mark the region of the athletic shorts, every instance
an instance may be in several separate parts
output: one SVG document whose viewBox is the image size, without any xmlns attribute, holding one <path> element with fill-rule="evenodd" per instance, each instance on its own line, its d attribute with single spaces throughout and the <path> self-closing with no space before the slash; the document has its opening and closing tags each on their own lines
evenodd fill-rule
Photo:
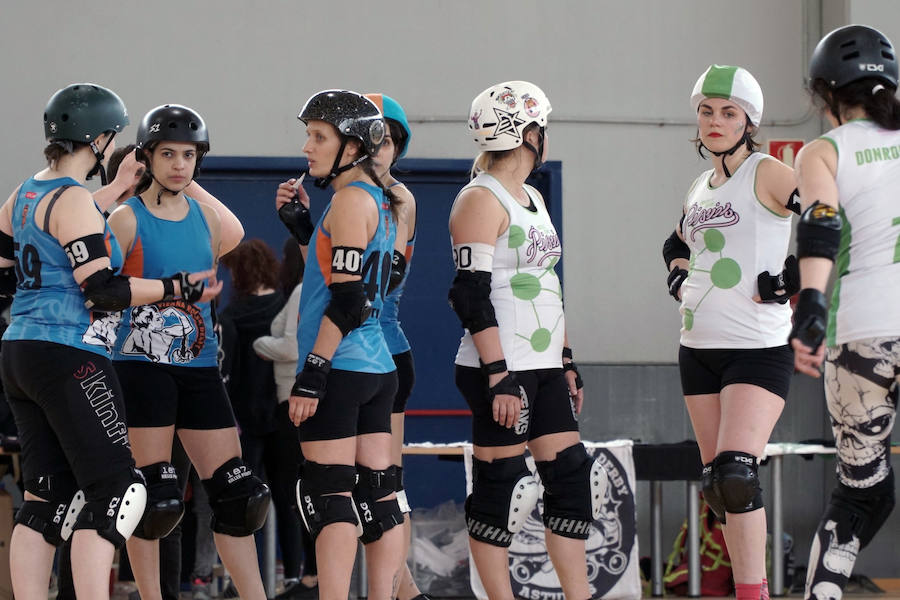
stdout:
<svg viewBox="0 0 900 600">
<path fill-rule="evenodd" d="M 398 388 L 393 404 L 392 413 L 404 413 L 410 396 L 415 383 L 415 373 L 414 362 L 411 350 L 402 353 L 393 355 L 394 364 L 397 368 Z"/>
<path fill-rule="evenodd" d="M 214 430 L 235 427 L 235 422 L 232 407 L 217 367 L 189 367 L 134 361 L 114 361 L 114 365 L 123 389 L 129 427 L 161 427 L 174 425 L 176 429 Z"/>
<path fill-rule="evenodd" d="M 52 342 L 25 340 L 4 341 L 0 362 L 5 392 L 16 422 L 22 447 L 22 468 L 24 481 L 47 475 L 56 475 L 71 471 L 80 488 L 84 488 L 108 478 L 111 474 L 135 466 L 128 440 L 122 391 L 111 363 L 106 356 Z"/>
<path fill-rule="evenodd" d="M 786 400 L 789 391 L 790 383 L 794 370 L 794 359 L 793 350 L 787 345 L 776 347 L 756 349 L 699 349 L 689 348 L 682 345 L 679 349 L 679 363 L 683 392 L 685 396 L 720 393 L 727 385 L 739 383 L 756 385 Z"/>
<path fill-rule="evenodd" d="M 492 402 L 488 388 L 486 375 L 478 368 L 457 365 L 455 371 L 456 384 L 473 413 L 472 431 L 474 444 L 480 446 L 503 446 L 519 444 L 549 434 L 578 430 L 578 424 L 563 369 L 543 369 L 515 372 L 519 382 L 525 389 L 529 404 L 521 411 L 519 422 L 511 428 L 503 427 L 493 419 Z"/>
<path fill-rule="evenodd" d="M 319 400 L 316 413 L 299 425 L 299 436 L 301 441 L 314 441 L 340 439 L 371 433 L 391 433 L 390 415 L 397 391 L 397 371 L 378 374 L 332 369 L 327 378 L 325 397 Z"/>
</svg>

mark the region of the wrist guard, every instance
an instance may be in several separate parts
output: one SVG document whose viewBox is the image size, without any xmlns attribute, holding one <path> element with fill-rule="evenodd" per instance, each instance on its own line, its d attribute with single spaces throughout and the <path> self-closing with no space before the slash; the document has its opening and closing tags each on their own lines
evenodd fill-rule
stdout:
<svg viewBox="0 0 900 600">
<path fill-rule="evenodd" d="M 178 281 L 180 285 L 180 298 L 187 303 L 192 303 L 196 302 L 202 297 L 205 286 L 204 279 L 194 283 L 189 282 L 187 272 L 182 271 L 177 273 L 169 278 L 173 282 Z M 165 293 L 169 294 L 169 288 L 163 280 Z M 174 298 L 174 285 L 171 292 Z M 165 301 L 170 298 L 164 298 Z"/>
<path fill-rule="evenodd" d="M 806 288 L 800 291 L 794 313 L 793 326 L 789 336 L 789 340 L 797 338 L 813 351 L 817 350 L 825 338 L 827 327 L 827 303 L 823 293 L 813 288 Z"/>
<path fill-rule="evenodd" d="M 667 280 L 668 292 L 676 301 L 680 301 L 679 296 L 680 288 L 688 276 L 688 271 L 679 267 L 674 267 L 668 275 Z"/>
<path fill-rule="evenodd" d="M 506 376 L 499 381 L 494 385 L 489 387 L 490 396 L 492 401 L 497 395 L 508 395 L 519 396 L 524 402 L 527 397 L 523 386 L 518 381 L 517 377 L 514 372 L 508 372 Z"/>
<path fill-rule="evenodd" d="M 331 366 L 331 361 L 313 353 L 309 353 L 306 357 L 302 371 L 297 374 L 295 382 L 291 390 L 291 396 L 308 397 L 322 399 L 325 394 L 327 379 Z"/>
<path fill-rule="evenodd" d="M 583 387 L 583 381 L 578 370 L 577 366 L 574 361 L 569 361 L 571 362 L 563 363 L 563 372 L 572 371 L 575 373 L 575 377 L 576 389 L 581 390 Z"/>
<path fill-rule="evenodd" d="M 758 276 L 757 283 L 760 298 L 763 303 L 778 303 L 783 304 L 788 302 L 790 297 L 800 291 L 800 275 L 798 261 L 792 254 L 785 259 L 783 271 L 776 275 L 771 275 L 766 270 Z M 783 292 L 780 296 L 777 292 Z"/>
<path fill-rule="evenodd" d="M 294 199 L 281 207 L 278 211 L 279 218 L 291 234 L 297 241 L 301 245 L 305 246 L 309 244 L 315 227 L 311 219 L 311 215 L 309 209 L 302 204 L 298 199 Z"/>
<path fill-rule="evenodd" d="M 490 363 L 481 363 L 481 368 L 483 373 L 487 376 L 494 374 L 499 374 L 508 371 L 507 364 L 504 358 Z"/>
</svg>

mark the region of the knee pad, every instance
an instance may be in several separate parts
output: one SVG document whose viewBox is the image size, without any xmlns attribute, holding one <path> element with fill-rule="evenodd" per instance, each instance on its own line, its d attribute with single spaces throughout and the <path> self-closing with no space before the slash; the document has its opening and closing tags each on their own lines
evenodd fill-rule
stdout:
<svg viewBox="0 0 900 600">
<path fill-rule="evenodd" d="M 840 543 L 847 543 L 852 535 L 858 536 L 861 549 L 867 546 L 889 517 L 895 504 L 894 475 L 892 469 L 885 479 L 869 488 L 852 488 L 839 482 L 832 494 L 824 519 L 834 520 L 837 525 L 837 533 Z"/>
<path fill-rule="evenodd" d="M 599 462 L 589 456 L 582 443 L 578 443 L 558 453 L 555 459 L 548 461 L 536 461 L 537 469 L 545 488 L 543 519 L 545 526 L 552 532 L 560 536 L 577 539 L 588 539 L 591 524 L 601 516 L 601 508 L 609 484 L 606 472 Z"/>
<path fill-rule="evenodd" d="M 381 500 L 396 491 L 397 483 L 396 467 L 392 465 L 384 470 L 373 470 L 357 463 L 356 468 L 358 476 L 356 485 L 352 494 L 363 532 L 359 539 L 365 544 L 376 541 L 382 537 L 384 533 L 399 524 L 403 524 L 403 515 L 397 499 Z"/>
<path fill-rule="evenodd" d="M 713 484 L 721 500 L 725 511 L 736 514 L 750 512 L 764 507 L 759 481 L 757 458 L 752 454 L 736 451 L 725 451 L 717 455 L 713 462 Z"/>
<path fill-rule="evenodd" d="M 702 473 L 701 482 L 703 497 L 719 522 L 724 524 L 726 522 L 724 501 L 720 495 L 714 483 L 713 470 L 714 463 L 711 462 L 703 466 Z"/>
<path fill-rule="evenodd" d="M 84 491 L 86 502 L 77 518 L 74 529 L 92 529 L 97 531 L 98 535 L 111 542 L 116 548 L 120 548 L 131 535 L 144 514 L 147 500 L 147 490 L 142 473 L 132 466 L 114 476 L 86 487 Z"/>
<path fill-rule="evenodd" d="M 249 536 L 262 527 L 266 520 L 271 494 L 268 486 L 252 473 L 251 469 L 247 467 L 240 457 L 235 457 L 220 466 L 213 474 L 211 478 L 202 481 L 213 513 L 212 528 L 214 532 L 236 537 Z"/>
<path fill-rule="evenodd" d="M 314 540 L 325 526 L 335 523 L 344 522 L 357 526 L 357 535 L 361 536 L 363 532 L 353 499 L 340 493 L 351 493 L 356 485 L 357 478 L 356 467 L 348 465 L 328 465 L 306 460 L 301 467 L 301 475 L 296 484 L 296 496 L 297 506 L 305 527 Z"/>
<path fill-rule="evenodd" d="M 43 476 L 25 482 L 25 490 L 45 501 L 26 500 L 16 515 L 15 522 L 26 526 L 42 534 L 45 540 L 52 545 L 58 547 L 70 537 L 77 518 L 85 503 L 84 493 L 79 490 L 74 477 L 70 472 L 55 475 Z"/>
<path fill-rule="evenodd" d="M 139 538 L 151 540 L 164 538 L 179 524 L 184 512 L 184 505 L 174 465 L 168 462 L 159 462 L 140 468 L 147 484 L 148 493 L 147 506 L 144 516 L 132 534 Z"/>
<path fill-rule="evenodd" d="M 527 466 L 523 455 L 485 462 L 473 457 L 472 470 L 472 493 L 466 498 L 465 507 L 467 528 L 471 538 L 499 547 L 509 547 L 514 534 L 521 529 L 537 502 L 540 487 Z"/>
</svg>

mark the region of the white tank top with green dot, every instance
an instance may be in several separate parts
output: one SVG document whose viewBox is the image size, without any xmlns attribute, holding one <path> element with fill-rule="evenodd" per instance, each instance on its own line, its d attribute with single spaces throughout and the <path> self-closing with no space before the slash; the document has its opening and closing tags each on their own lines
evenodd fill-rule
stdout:
<svg viewBox="0 0 900 600">
<path fill-rule="evenodd" d="M 758 164 L 771 157 L 762 153 L 752 153 L 725 183 L 715 188 L 709 184 L 714 170 L 706 171 L 697 178 L 688 193 L 684 205 L 685 215 L 682 232 L 691 252 L 689 275 L 681 287 L 682 298 L 681 309 L 682 320 L 681 345 L 701 349 L 744 349 L 774 347 L 786 344 L 791 325 L 791 308 L 786 304 L 759 304 L 752 299 L 758 294 L 757 277 L 764 270 L 776 276 L 782 270 L 791 235 L 791 219 L 775 213 L 761 203 L 756 194 L 756 179 Z"/>
<path fill-rule="evenodd" d="M 499 328 L 500 340 L 507 366 L 510 370 L 519 371 L 561 367 L 561 355 L 565 333 L 561 286 L 554 268 L 562 257 L 561 242 L 540 195 L 532 186 L 523 186 L 533 205 L 533 210 L 523 206 L 491 175 L 483 173 L 479 175 L 464 188 L 481 187 L 490 190 L 509 216 L 509 227 L 496 241 L 492 267 L 491 298 Z M 457 365 L 479 367 L 479 357 L 470 334 L 467 330 L 461 341 L 455 361 Z"/>
</svg>

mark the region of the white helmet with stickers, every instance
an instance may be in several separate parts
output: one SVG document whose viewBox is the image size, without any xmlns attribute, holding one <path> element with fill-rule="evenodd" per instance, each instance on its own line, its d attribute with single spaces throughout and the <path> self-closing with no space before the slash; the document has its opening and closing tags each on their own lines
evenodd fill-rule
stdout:
<svg viewBox="0 0 900 600">
<path fill-rule="evenodd" d="M 536 123 L 541 127 L 547 126 L 547 118 L 552 109 L 549 100 L 539 87 L 527 81 L 510 81 L 494 85 L 483 91 L 473 100 L 468 121 L 468 127 L 475 141 L 483 151 L 500 151 L 513 149 L 523 144 L 523 131 L 530 123 Z"/>
<path fill-rule="evenodd" d="M 696 113 L 702 100 L 706 98 L 724 98 L 732 101 L 742 108 L 754 126 L 760 126 L 764 103 L 762 91 L 760 85 L 750 72 L 741 67 L 718 65 L 711 65 L 700 77 L 695 84 L 691 97 L 691 106 Z"/>
</svg>

